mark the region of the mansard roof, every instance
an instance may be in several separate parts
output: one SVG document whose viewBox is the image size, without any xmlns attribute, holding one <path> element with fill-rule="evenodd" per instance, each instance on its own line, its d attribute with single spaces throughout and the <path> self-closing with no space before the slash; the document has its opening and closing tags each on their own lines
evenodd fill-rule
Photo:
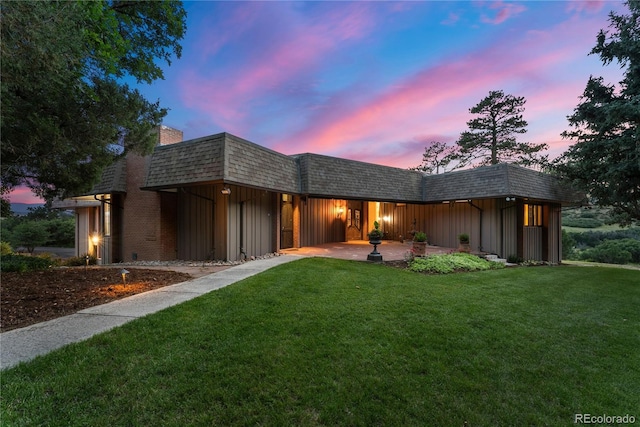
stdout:
<svg viewBox="0 0 640 427">
<path fill-rule="evenodd" d="M 298 177 L 295 159 L 237 137 L 227 133 L 215 135 L 165 146 L 158 146 L 151 157 L 145 189 L 159 189 L 217 182 L 242 185 L 282 192 L 298 193 Z"/>
<path fill-rule="evenodd" d="M 557 177 L 511 164 L 503 163 L 493 165 L 435 175 L 425 176 L 423 191 L 423 202 L 436 202 L 466 199 L 478 199 L 510 197 L 528 198 L 545 201 L 568 202 L 579 202 L 583 197 L 568 185 L 562 183 Z"/>
<path fill-rule="evenodd" d="M 328 156 L 308 153 L 288 156 L 227 133 L 219 134 L 164 146 L 158 146 L 148 160 L 148 169 L 143 189 L 158 190 L 214 183 L 233 184 L 279 192 L 317 197 L 417 203 L 434 203 L 451 200 L 514 197 L 568 203 L 577 203 L 583 198 L 568 186 L 564 186 L 556 177 L 510 164 L 501 164 L 436 175 L 425 175 L 420 172 Z M 90 194 L 95 194 L 126 191 L 125 162 L 118 162 L 105 170 L 102 181 L 96 185 Z"/>
<path fill-rule="evenodd" d="M 351 160 L 321 155 L 306 153 L 297 156 L 300 172 L 300 193 L 312 196 L 321 197 L 386 201 L 420 202 L 423 176 L 420 172 Z"/>
<path fill-rule="evenodd" d="M 126 163 L 125 159 L 119 159 L 104 169 L 100 180 L 90 191 L 87 195 L 107 194 L 118 193 L 124 193 L 127 191 L 126 184 Z"/>
</svg>

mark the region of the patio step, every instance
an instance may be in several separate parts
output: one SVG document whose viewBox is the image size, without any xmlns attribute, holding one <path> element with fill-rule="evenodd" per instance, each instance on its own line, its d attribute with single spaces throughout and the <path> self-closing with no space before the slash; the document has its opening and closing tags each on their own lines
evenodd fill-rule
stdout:
<svg viewBox="0 0 640 427">
<path fill-rule="evenodd" d="M 487 254 L 486 256 L 485 254 L 485 259 L 489 261 L 502 263 L 506 264 L 508 260 L 500 258 L 497 255 L 493 254 Z"/>
</svg>

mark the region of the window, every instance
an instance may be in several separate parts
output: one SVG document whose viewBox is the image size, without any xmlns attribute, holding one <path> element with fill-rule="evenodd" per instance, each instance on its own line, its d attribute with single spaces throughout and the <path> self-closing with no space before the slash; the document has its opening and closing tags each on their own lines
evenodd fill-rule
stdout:
<svg viewBox="0 0 640 427">
<path fill-rule="evenodd" d="M 111 236 L 111 201 L 110 196 L 104 196 L 102 205 L 103 209 L 103 231 L 105 236 Z"/>
<path fill-rule="evenodd" d="M 524 204 L 524 226 L 535 227 L 542 227 L 542 205 L 528 204 Z"/>
</svg>

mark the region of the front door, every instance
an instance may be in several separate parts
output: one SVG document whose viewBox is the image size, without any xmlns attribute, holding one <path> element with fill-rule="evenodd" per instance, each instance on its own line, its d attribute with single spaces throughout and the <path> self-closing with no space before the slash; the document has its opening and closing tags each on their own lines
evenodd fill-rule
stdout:
<svg viewBox="0 0 640 427">
<path fill-rule="evenodd" d="M 288 194 L 282 194 L 281 203 L 281 224 L 280 247 L 282 249 L 293 248 L 293 196 Z"/>
<path fill-rule="evenodd" d="M 362 202 L 358 201 L 348 201 L 348 205 L 346 221 L 346 237 L 347 241 L 358 240 L 363 240 L 363 230 L 362 232 L 363 223 Z"/>
</svg>

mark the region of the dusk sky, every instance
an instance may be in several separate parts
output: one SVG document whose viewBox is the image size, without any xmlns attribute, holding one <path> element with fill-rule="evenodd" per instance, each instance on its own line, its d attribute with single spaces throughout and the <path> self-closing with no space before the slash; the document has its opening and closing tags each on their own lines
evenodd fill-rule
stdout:
<svg viewBox="0 0 640 427">
<path fill-rule="evenodd" d="M 566 117 L 573 111 L 590 75 L 603 76 L 608 83 L 618 83 L 622 74 L 617 63 L 604 67 L 598 56 L 588 54 L 595 44 L 599 29 L 609 29 L 608 14 L 613 10 L 626 14 L 626 7 L 619 1 L 549 1 L 503 2 L 484 1 L 368 2 L 184 2 L 188 15 L 182 58 L 165 67 L 165 80 L 138 87 L 149 100 L 171 109 L 163 124 L 183 130 L 187 140 L 225 131 L 286 154 L 310 152 L 405 168 L 419 165 L 427 142 L 440 141 L 453 144 L 472 117 L 468 110 L 495 89 L 526 98 L 524 118 L 529 122 L 528 131 L 518 140 L 550 144 L 549 156 L 557 157 L 571 144 L 559 136 L 568 127 Z M 28 195 L 12 194 L 12 202 L 34 202 Z"/>
</svg>

